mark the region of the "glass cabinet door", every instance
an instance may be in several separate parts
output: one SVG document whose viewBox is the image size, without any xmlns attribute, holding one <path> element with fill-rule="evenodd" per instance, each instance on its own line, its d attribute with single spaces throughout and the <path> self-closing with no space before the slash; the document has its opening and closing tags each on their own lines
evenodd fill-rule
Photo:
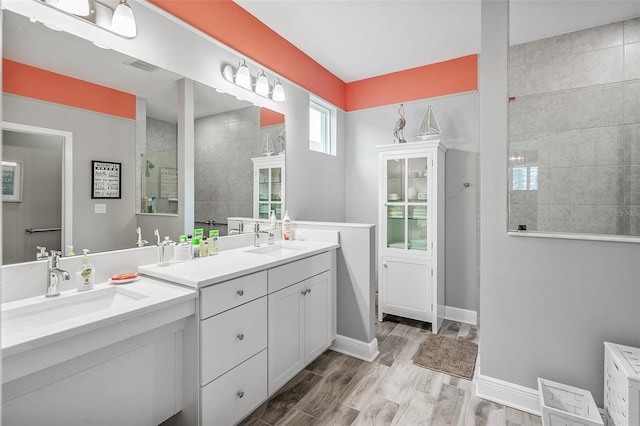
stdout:
<svg viewBox="0 0 640 426">
<path fill-rule="evenodd" d="M 428 162 L 428 157 L 408 158 L 408 186 L 407 190 L 408 212 L 408 250 L 428 251 L 428 193 L 429 188 L 428 181 L 429 177 Z"/>
<path fill-rule="evenodd" d="M 429 159 L 428 155 L 423 157 L 399 158 L 387 159 L 386 164 L 386 246 L 393 249 L 427 251 L 429 247 L 429 213 L 428 209 L 430 169 L 428 169 Z"/>
<path fill-rule="evenodd" d="M 386 173 L 387 191 L 387 247 L 391 248 L 404 249 L 406 245 L 405 232 L 405 185 L 405 159 L 392 159 L 387 161 Z"/>
<path fill-rule="evenodd" d="M 259 169 L 258 178 L 258 218 L 265 219 L 269 219 L 271 211 L 274 211 L 277 219 L 282 219 L 282 167 L 275 167 L 273 168 L 263 168 Z"/>
<path fill-rule="evenodd" d="M 274 211 L 277 219 L 282 219 L 282 193 L 281 195 L 282 187 L 282 171 L 281 167 L 271 168 L 271 203 L 270 210 Z"/>
</svg>

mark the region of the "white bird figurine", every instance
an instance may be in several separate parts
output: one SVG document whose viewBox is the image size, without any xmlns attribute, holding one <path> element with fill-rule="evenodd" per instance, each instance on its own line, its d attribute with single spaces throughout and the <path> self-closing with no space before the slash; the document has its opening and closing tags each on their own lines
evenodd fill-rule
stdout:
<svg viewBox="0 0 640 426">
<path fill-rule="evenodd" d="M 398 143 L 406 143 L 403 134 L 403 130 L 406 124 L 406 120 L 404 114 L 403 104 L 401 104 L 398 110 L 398 113 L 400 116 L 395 125 L 394 132 L 394 144 L 396 139 L 398 140 Z"/>
</svg>

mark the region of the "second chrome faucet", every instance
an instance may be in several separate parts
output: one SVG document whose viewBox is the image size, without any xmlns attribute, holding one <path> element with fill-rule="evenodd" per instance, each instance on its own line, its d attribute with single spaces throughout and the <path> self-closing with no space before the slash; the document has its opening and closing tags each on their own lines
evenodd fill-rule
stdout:
<svg viewBox="0 0 640 426">
<path fill-rule="evenodd" d="M 275 235 L 273 230 L 267 231 L 261 231 L 260 229 L 260 225 L 257 221 L 254 225 L 254 247 L 259 247 L 260 234 L 264 233 L 268 235 L 268 244 L 270 245 L 274 244 L 274 239 Z"/>
<path fill-rule="evenodd" d="M 49 255 L 47 258 L 47 286 L 45 296 L 48 297 L 54 297 L 60 295 L 60 280 L 70 280 L 70 275 L 67 271 L 60 268 L 59 266 L 59 262 L 61 255 L 60 251 L 51 250 Z"/>
</svg>

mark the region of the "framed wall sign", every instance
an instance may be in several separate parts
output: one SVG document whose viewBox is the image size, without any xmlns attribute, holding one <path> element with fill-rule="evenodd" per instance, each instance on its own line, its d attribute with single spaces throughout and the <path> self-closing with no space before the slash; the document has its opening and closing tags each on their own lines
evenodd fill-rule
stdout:
<svg viewBox="0 0 640 426">
<path fill-rule="evenodd" d="M 2 200 L 5 202 L 22 202 L 22 162 L 8 161 L 2 161 Z"/>
<path fill-rule="evenodd" d="M 121 199 L 121 183 L 122 179 L 121 168 L 121 163 L 92 160 L 92 199 Z"/>
</svg>

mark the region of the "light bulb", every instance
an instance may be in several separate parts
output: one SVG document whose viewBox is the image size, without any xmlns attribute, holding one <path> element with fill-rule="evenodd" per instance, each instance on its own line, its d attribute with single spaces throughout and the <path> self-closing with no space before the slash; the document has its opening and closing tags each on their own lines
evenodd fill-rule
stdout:
<svg viewBox="0 0 640 426">
<path fill-rule="evenodd" d="M 272 99 L 277 102 L 284 102 L 285 100 L 285 94 L 283 85 L 282 85 L 278 79 L 274 83 L 273 91 L 272 95 Z"/>
<path fill-rule="evenodd" d="M 265 75 L 263 70 L 262 69 L 258 71 L 258 76 L 256 81 L 255 92 L 260 95 L 266 97 L 268 97 L 269 93 L 269 84 L 266 76 Z"/>
<path fill-rule="evenodd" d="M 249 90 L 251 90 L 251 78 L 249 69 L 244 60 L 245 59 L 241 59 L 235 78 L 235 83 L 239 86 Z"/>
<path fill-rule="evenodd" d="M 111 30 L 125 37 L 135 37 L 137 33 L 136 21 L 131 7 L 128 5 L 126 0 L 120 0 L 119 4 L 115 10 L 113 16 Z"/>
<path fill-rule="evenodd" d="M 225 79 L 226 80 L 230 82 L 233 82 L 234 78 L 233 77 L 233 70 L 231 66 L 230 65 L 226 65 L 223 70 L 223 76 Z"/>
</svg>

